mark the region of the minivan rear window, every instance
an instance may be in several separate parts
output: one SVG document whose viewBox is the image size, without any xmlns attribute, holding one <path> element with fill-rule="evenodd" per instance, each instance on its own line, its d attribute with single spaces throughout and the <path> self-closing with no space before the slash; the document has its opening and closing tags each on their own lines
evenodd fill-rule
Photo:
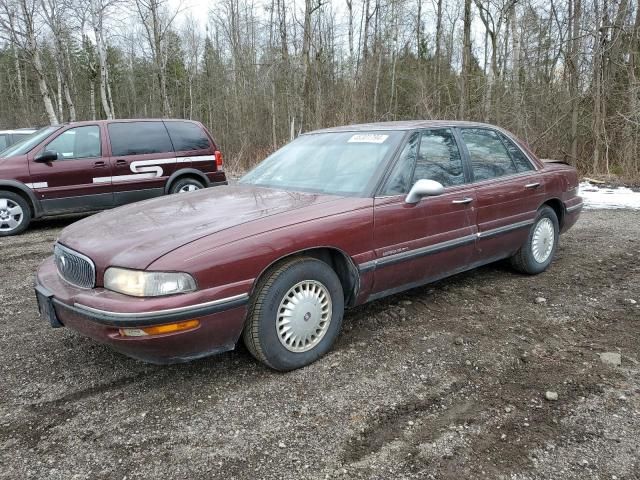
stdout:
<svg viewBox="0 0 640 480">
<path fill-rule="evenodd" d="M 130 122 L 112 123 L 108 124 L 108 128 L 112 152 L 112 156 L 121 156 L 173 152 L 173 147 L 166 128 L 162 122 L 145 121 L 147 122 Z"/>
<path fill-rule="evenodd" d="M 166 121 L 165 124 L 176 152 L 182 151 L 203 150 L 210 148 L 210 143 L 207 136 L 201 127 L 196 124 L 190 122 L 172 121 Z"/>
</svg>

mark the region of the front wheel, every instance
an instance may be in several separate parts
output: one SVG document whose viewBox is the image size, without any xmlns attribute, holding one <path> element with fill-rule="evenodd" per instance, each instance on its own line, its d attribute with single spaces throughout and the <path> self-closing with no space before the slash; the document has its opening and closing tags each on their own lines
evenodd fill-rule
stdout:
<svg viewBox="0 0 640 480">
<path fill-rule="evenodd" d="M 0 237 L 5 236 L 17 235 L 25 230 L 29 225 L 31 221 L 31 210 L 29 205 L 23 197 L 15 193 L 7 191 L 0 191 Z"/>
<path fill-rule="evenodd" d="M 340 331 L 344 310 L 344 296 L 340 281 L 333 269 L 327 264 L 315 258 L 303 257 L 285 263 L 268 272 L 259 282 L 250 303 L 247 320 L 243 334 L 244 343 L 254 357 L 273 369 L 283 371 L 293 370 L 307 365 L 315 361 L 328 352 L 334 343 Z"/>
<path fill-rule="evenodd" d="M 511 263 L 514 268 L 523 273 L 532 274 L 537 274 L 546 270 L 551 263 L 556 252 L 559 236 L 559 224 L 557 216 L 554 210 L 546 205 L 539 209 L 535 222 L 531 228 L 526 242 L 511 259 Z"/>
</svg>

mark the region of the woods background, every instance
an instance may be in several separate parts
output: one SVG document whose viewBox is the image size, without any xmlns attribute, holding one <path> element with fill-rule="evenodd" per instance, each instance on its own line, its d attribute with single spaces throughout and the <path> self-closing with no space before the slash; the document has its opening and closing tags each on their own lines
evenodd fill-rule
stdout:
<svg viewBox="0 0 640 480">
<path fill-rule="evenodd" d="M 407 119 L 470 119 L 498 124 L 518 134 L 542 157 L 565 159 L 586 173 L 611 173 L 637 179 L 640 175 L 638 156 L 640 127 L 640 5 L 628 0 L 297 0 L 210 0 L 207 19 L 166 0 L 0 0 L 0 129 L 97 118 L 178 117 L 202 120 L 222 145 L 231 168 L 245 168 L 302 131 L 345 123 Z"/>
</svg>

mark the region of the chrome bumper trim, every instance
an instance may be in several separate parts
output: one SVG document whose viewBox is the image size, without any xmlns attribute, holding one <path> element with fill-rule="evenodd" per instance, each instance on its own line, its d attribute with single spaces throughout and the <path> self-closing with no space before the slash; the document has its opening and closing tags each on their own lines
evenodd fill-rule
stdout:
<svg viewBox="0 0 640 480">
<path fill-rule="evenodd" d="M 246 305 L 250 294 L 241 294 L 212 301 L 183 307 L 143 312 L 115 312 L 103 310 L 76 303 L 72 306 L 53 298 L 55 305 L 64 309 L 68 309 L 95 322 L 112 326 L 141 326 L 162 324 L 209 315 Z"/>
<path fill-rule="evenodd" d="M 571 213 L 577 210 L 579 210 L 583 208 L 584 204 L 583 202 L 580 203 L 566 208 L 567 213 Z"/>
</svg>

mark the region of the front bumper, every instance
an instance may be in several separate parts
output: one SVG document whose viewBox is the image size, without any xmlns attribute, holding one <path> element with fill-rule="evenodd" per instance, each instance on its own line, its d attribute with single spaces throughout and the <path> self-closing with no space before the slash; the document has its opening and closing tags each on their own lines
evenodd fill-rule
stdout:
<svg viewBox="0 0 640 480">
<path fill-rule="evenodd" d="M 182 362 L 233 349 L 242 331 L 245 317 L 248 294 L 239 294 L 213 301 L 197 302 L 192 305 L 171 305 L 179 301 L 183 304 L 184 296 L 166 297 L 162 299 L 136 299 L 97 288 L 90 291 L 71 286 L 59 277 L 52 259 L 47 259 L 38 270 L 36 288 L 42 301 L 43 296 L 48 299 L 53 312 L 50 318 L 53 326 L 67 326 L 128 356 L 152 363 L 164 364 Z M 200 325 L 193 330 L 157 335 L 135 337 L 121 336 L 119 328 L 133 328 L 153 326 L 192 319 L 199 319 Z M 118 299 L 118 311 L 102 307 L 114 298 Z M 126 308 L 129 299 L 131 308 Z"/>
</svg>

